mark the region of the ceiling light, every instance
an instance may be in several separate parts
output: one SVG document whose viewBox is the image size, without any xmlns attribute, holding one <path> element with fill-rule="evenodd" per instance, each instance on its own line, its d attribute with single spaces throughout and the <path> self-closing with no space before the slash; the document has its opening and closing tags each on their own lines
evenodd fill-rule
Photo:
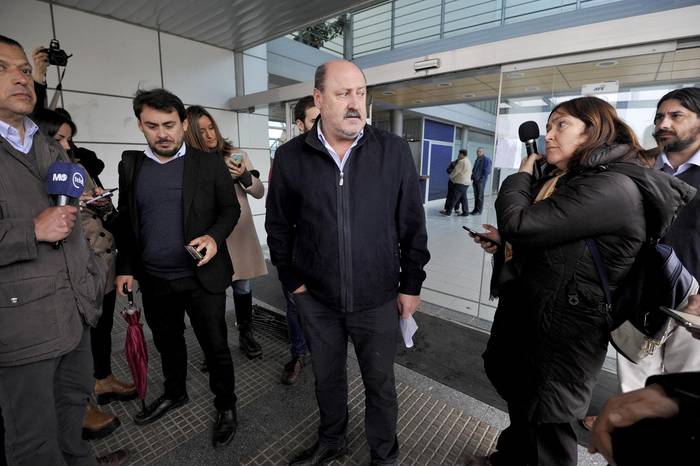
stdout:
<svg viewBox="0 0 700 466">
<path fill-rule="evenodd" d="M 526 93 L 527 92 L 535 92 L 540 90 L 540 87 L 536 86 L 529 86 L 525 88 Z"/>
<path fill-rule="evenodd" d="M 463 94 L 462 97 L 463 98 L 467 99 L 476 97 L 476 94 L 474 93 L 466 93 L 468 94 Z"/>
<path fill-rule="evenodd" d="M 523 72 L 512 72 L 506 75 L 506 76 L 511 79 L 517 79 L 521 78 L 525 76 L 525 73 Z"/>
<path fill-rule="evenodd" d="M 420 99 L 417 99 L 413 100 L 413 103 L 417 104 L 421 104 L 424 103 L 424 100 Z"/>
<path fill-rule="evenodd" d="M 384 96 L 392 96 L 396 95 L 396 92 L 391 90 L 386 90 L 388 91 L 383 91 L 382 94 Z"/>
<path fill-rule="evenodd" d="M 616 60 L 605 60 L 607 61 L 603 61 L 596 63 L 597 68 L 598 67 L 603 68 L 614 66 L 618 64 L 618 61 Z"/>
<path fill-rule="evenodd" d="M 441 82 L 437 84 L 438 89 L 439 88 L 448 88 L 452 86 L 452 83 L 450 82 Z"/>
</svg>

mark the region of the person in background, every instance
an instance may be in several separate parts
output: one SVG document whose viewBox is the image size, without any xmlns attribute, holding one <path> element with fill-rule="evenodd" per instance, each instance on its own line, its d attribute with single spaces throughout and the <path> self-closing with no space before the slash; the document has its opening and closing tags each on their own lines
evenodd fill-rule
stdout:
<svg viewBox="0 0 700 466">
<path fill-rule="evenodd" d="M 99 177 L 105 166 L 104 162 L 98 158 L 94 152 L 88 149 L 75 146 L 72 139 L 77 133 L 77 129 L 70 114 L 64 108 L 56 108 L 55 111 L 61 114 L 68 119 L 72 132 L 72 137 L 68 140 L 72 153 L 72 158 L 82 165 L 99 188 L 104 188 Z M 32 56 L 33 64 L 32 74 L 34 82 L 34 87 L 37 98 L 33 112 L 35 113 L 42 109 L 47 108 L 47 90 L 46 75 L 49 64 L 48 55 L 45 47 L 38 47 L 34 49 Z"/>
<path fill-rule="evenodd" d="M 491 173 L 492 163 L 491 159 L 485 156 L 484 149 L 480 146 L 476 152 L 477 157 L 472 171 L 471 178 L 475 196 L 474 201 L 474 209 L 468 214 L 473 215 L 477 215 L 482 213 L 483 208 L 485 188 L 487 180 Z"/>
<path fill-rule="evenodd" d="M 224 139 L 216 122 L 209 112 L 201 106 L 191 106 L 186 110 L 188 125 L 185 135 L 185 140 L 188 145 L 200 151 L 216 153 L 222 157 L 231 176 L 240 208 L 240 216 L 236 226 L 226 241 L 234 271 L 231 284 L 237 324 L 239 331 L 239 342 L 241 351 L 250 359 L 262 356 L 262 348 L 253 335 L 253 327 L 251 279 L 267 274 L 267 269 L 256 231 L 248 199 L 249 195 L 256 199 L 261 199 L 264 195 L 264 187 L 247 154 Z"/>
<path fill-rule="evenodd" d="M 85 203 L 94 197 L 103 194 L 104 190 L 96 186 L 89 175 L 85 182 L 85 189 L 81 199 L 80 219 L 86 239 L 97 257 L 104 261 L 108 273 L 102 307 L 102 313 L 96 326 L 91 329 L 91 345 L 95 382 L 94 394 L 97 404 L 106 404 L 114 400 L 127 401 L 136 398 L 136 390 L 135 385 L 118 380 L 112 373 L 111 365 L 112 333 L 116 293 L 114 285 L 115 271 L 114 262 L 116 254 L 113 235 L 105 226 L 105 219 L 113 218 L 116 210 L 108 198 L 89 205 Z M 33 119 L 43 133 L 60 144 L 72 160 L 72 149 L 69 143 L 74 125 L 65 115 L 48 109 L 42 109 L 33 113 Z M 92 401 L 88 401 L 83 427 L 83 436 L 88 439 L 101 439 L 112 433 L 120 424 L 120 420 L 114 415 L 101 411 Z"/>
<path fill-rule="evenodd" d="M 504 180 L 495 203 L 499 230 L 490 227 L 481 246 L 490 252 L 497 242 L 491 292 L 500 298 L 484 357 L 487 376 L 508 405 L 510 424 L 500 435 L 495 452 L 488 457 L 474 459 L 470 465 L 504 465 L 575 466 L 577 462 L 577 439 L 573 424 L 585 415 L 594 386 L 607 352 L 610 320 L 597 270 L 586 240 L 594 241 L 608 269 L 610 288 L 615 289 L 628 273 L 643 242 L 664 233 L 692 190 L 688 185 L 661 172 L 648 169 L 644 153 L 631 129 L 619 118 L 611 104 L 594 97 L 582 97 L 556 105 L 548 117 L 546 138 L 546 161 L 555 168 L 542 178 L 533 180 L 534 163 L 542 157 L 536 153 L 523 160 L 519 172 Z M 618 165 L 637 176 L 637 180 L 609 167 Z"/>
<path fill-rule="evenodd" d="M 23 466 L 65 464 L 71 465 L 122 464 L 128 455 L 123 449 L 96 459 L 93 450 L 81 437 L 86 402 L 95 383 L 90 375 L 91 359 L 88 328 L 98 321 L 106 270 L 87 245 L 81 223 L 77 222 L 79 211 L 74 205 L 57 206 L 47 193 L 44 181 L 48 167 L 55 161 L 70 161 L 64 151 L 38 131 L 36 124 L 27 117 L 32 112 L 36 100 L 32 77 L 32 68 L 21 45 L 11 38 L 0 36 L 0 274 L 3 278 L 0 291 L 7 298 L 0 313 L 0 401 L 5 431 L 5 454 L 9 464 Z"/>
<path fill-rule="evenodd" d="M 294 384 L 298 378 L 306 364 L 306 355 L 308 351 L 300 321 L 294 300 L 291 292 L 286 289 L 282 283 L 282 291 L 285 297 L 286 303 L 286 316 L 290 346 L 291 358 L 285 365 L 281 377 L 281 382 L 288 385 Z M 301 135 L 304 134 L 312 129 L 319 115 L 320 111 L 315 105 L 314 99 L 311 94 L 300 99 L 295 105 L 294 110 L 295 124 Z"/>
<path fill-rule="evenodd" d="M 320 465 L 345 456 L 348 417 L 347 346 L 349 339 L 353 341 L 365 389 L 365 428 L 373 466 L 397 464 L 399 451 L 396 427 L 398 408 L 393 366 L 397 345 L 399 317 L 409 318 L 420 304 L 420 291 L 425 277 L 424 266 L 429 260 L 425 219 L 415 165 L 408 145 L 402 138 L 366 124 L 366 81 L 361 70 L 349 61 L 337 60 L 320 65 L 315 74 L 314 100 L 321 113 L 313 128 L 277 149 L 267 200 L 266 227 L 271 258 L 286 289 L 293 294 L 311 356 L 320 415 L 317 444 L 295 455 L 291 465 Z"/>
<path fill-rule="evenodd" d="M 663 171 L 697 188 L 698 192 L 692 202 L 681 210 L 677 219 L 660 242 L 672 246 L 682 263 L 694 277 L 700 277 L 700 230 L 697 225 L 700 214 L 700 87 L 689 87 L 671 91 L 662 97 L 658 103 L 654 121 L 655 127 L 654 134 L 660 153 L 656 159 L 655 169 Z M 677 324 L 672 323 L 676 329 L 671 331 L 670 335 L 663 345 L 637 364 L 633 364 L 619 355 L 617 360 L 621 391 L 626 392 L 642 388 L 647 377 L 668 372 L 673 373 L 695 371 L 700 371 L 700 342 L 692 338 L 690 334 L 677 328 Z"/>
<path fill-rule="evenodd" d="M 447 200 L 445 209 L 439 212 L 444 215 L 450 216 L 453 209 L 457 211 L 457 206 L 461 203 L 461 216 L 468 216 L 469 214 L 467 195 L 468 188 L 471 183 L 471 177 L 472 171 L 471 164 L 468 158 L 466 148 L 459 151 L 457 162 L 449 174 L 449 178 L 452 183 L 453 188 L 451 198 Z"/>
</svg>

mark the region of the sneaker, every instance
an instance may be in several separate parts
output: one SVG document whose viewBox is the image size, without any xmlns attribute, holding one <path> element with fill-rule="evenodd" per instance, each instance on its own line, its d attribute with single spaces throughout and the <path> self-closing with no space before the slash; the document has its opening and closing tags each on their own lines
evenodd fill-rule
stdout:
<svg viewBox="0 0 700 466">
<path fill-rule="evenodd" d="M 293 356 L 292 358 L 284 367 L 281 379 L 282 384 L 291 385 L 295 383 L 298 377 L 302 371 L 305 365 L 303 356 Z"/>
</svg>

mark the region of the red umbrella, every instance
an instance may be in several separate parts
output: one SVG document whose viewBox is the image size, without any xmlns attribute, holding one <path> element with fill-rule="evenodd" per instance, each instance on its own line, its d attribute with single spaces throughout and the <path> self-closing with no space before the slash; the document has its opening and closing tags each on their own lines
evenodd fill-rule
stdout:
<svg viewBox="0 0 700 466">
<path fill-rule="evenodd" d="M 147 387 L 147 375 L 148 359 L 147 348 L 143 331 L 143 327 L 140 321 L 141 310 L 134 303 L 133 292 L 128 290 L 126 284 L 124 284 L 124 291 L 127 295 L 128 299 L 128 307 L 121 312 L 128 325 L 125 343 L 125 351 L 128 365 L 132 374 L 132 378 L 137 390 L 137 394 L 142 403 L 142 408 L 145 412 L 145 398 Z"/>
</svg>

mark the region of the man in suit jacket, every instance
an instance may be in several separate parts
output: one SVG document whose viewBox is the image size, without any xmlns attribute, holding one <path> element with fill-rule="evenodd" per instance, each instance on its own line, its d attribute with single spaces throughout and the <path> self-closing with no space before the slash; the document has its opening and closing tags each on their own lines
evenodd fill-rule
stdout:
<svg viewBox="0 0 700 466">
<path fill-rule="evenodd" d="M 145 318 L 152 331 L 155 345 L 161 356 L 165 382 L 165 392 L 134 418 L 138 425 L 151 423 L 170 411 L 188 402 L 186 388 L 187 356 L 184 335 L 184 312 L 188 313 L 192 327 L 203 350 L 209 369 L 211 389 L 215 396 L 214 403 L 218 413 L 214 428 L 212 442 L 214 447 L 226 445 L 232 440 L 237 427 L 234 386 L 234 369 L 228 344 L 225 318 L 225 290 L 229 285 L 233 270 L 225 242 L 238 220 L 240 209 L 224 160 L 218 155 L 197 151 L 183 142 L 187 123 L 184 105 L 178 97 L 162 89 L 138 92 L 133 103 L 139 127 L 149 144 L 146 151 L 124 151 L 119 167 L 119 215 L 116 289 L 123 294 L 124 285 L 132 291 L 134 278 L 138 280 L 142 289 Z M 191 245 L 202 257 L 195 259 L 184 246 Z"/>
</svg>

